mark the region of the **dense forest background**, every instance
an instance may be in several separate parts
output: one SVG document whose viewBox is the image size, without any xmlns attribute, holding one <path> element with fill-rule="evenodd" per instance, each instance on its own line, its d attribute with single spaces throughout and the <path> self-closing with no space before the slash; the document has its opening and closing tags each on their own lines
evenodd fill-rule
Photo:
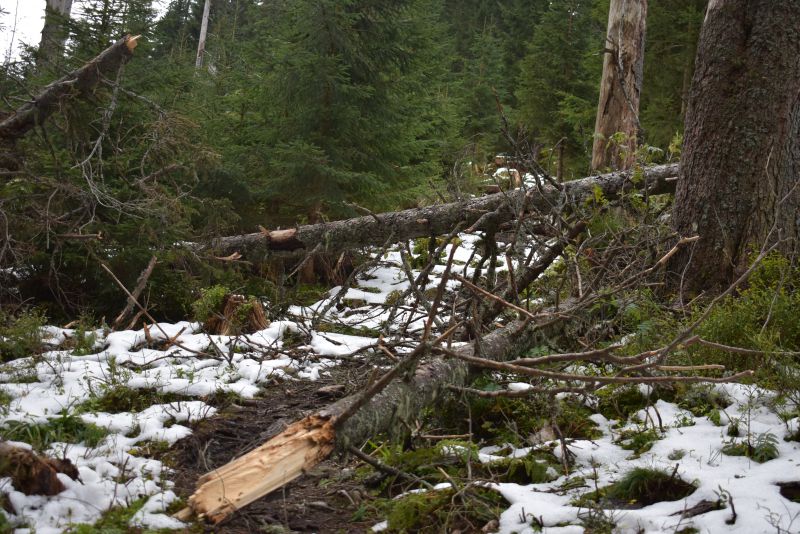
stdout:
<svg viewBox="0 0 800 534">
<path fill-rule="evenodd" d="M 221 281 L 262 295 L 273 287 L 269 277 L 251 277 L 254 265 L 216 261 L 173 245 L 223 235 L 353 216 L 368 210 L 386 210 L 425 204 L 467 193 L 495 155 L 528 147 L 542 169 L 568 179 L 588 175 L 608 13 L 608 0 L 511 0 L 500 2 L 481 0 L 213 0 L 202 68 L 194 67 L 204 2 L 173 0 L 160 17 L 150 0 L 81 0 L 73 5 L 64 55 L 44 61 L 35 48 L 0 69 L 0 115 L 5 116 L 39 88 L 84 63 L 125 34 L 144 35 L 134 57 L 88 101 L 72 104 L 2 155 L 5 176 L 0 179 L 0 260 L 3 301 L 22 303 L 33 297 L 52 317 L 89 311 L 99 317 L 115 312 L 125 297 L 99 268 L 104 261 L 130 286 L 154 252 L 161 262 L 151 281 L 149 306 L 156 316 L 173 319 L 184 316 L 198 289 Z M 701 0 L 662 0 L 650 2 L 641 111 L 643 157 L 649 162 L 667 161 L 679 154 L 685 104 L 705 2 Z"/>
</svg>

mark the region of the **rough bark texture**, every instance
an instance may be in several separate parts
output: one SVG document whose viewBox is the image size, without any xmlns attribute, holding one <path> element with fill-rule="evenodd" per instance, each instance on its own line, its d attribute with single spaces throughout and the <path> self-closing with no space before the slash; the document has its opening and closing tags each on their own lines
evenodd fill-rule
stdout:
<svg viewBox="0 0 800 534">
<path fill-rule="evenodd" d="M 750 253 L 766 243 L 782 239 L 781 250 L 785 253 L 795 253 L 800 225 L 800 192 L 797 188 L 800 177 L 800 3 L 796 0 L 712 0 L 708 6 L 698 46 L 695 72 L 690 93 L 680 177 L 677 185 L 673 220 L 676 230 L 683 236 L 697 234 L 702 238 L 692 251 L 676 255 L 669 268 L 677 275 L 686 274 L 683 287 L 691 292 L 718 289 L 727 285 L 746 264 Z"/>
<path fill-rule="evenodd" d="M 351 445 L 359 446 L 377 433 L 387 432 L 391 435 L 404 432 L 406 428 L 400 421 L 413 423 L 424 409 L 433 405 L 447 392 L 448 385 L 465 386 L 470 366 L 462 360 L 434 358 L 428 362 L 416 368 L 406 379 L 394 381 L 336 429 L 336 448 L 342 450 Z M 534 324 L 525 325 L 522 321 L 513 321 L 504 327 L 483 337 L 476 352 L 474 343 L 457 348 L 454 352 L 501 361 L 513 358 L 531 347 L 542 334 Z M 335 418 L 357 400 L 357 396 L 350 396 L 340 400 L 320 412 L 321 416 Z"/>
<path fill-rule="evenodd" d="M 609 199 L 617 198 L 625 191 L 646 186 L 651 194 L 673 192 L 674 178 L 678 171 L 677 164 L 652 167 L 644 171 L 644 180 L 634 185 L 631 172 L 617 172 L 584 178 L 563 184 L 563 191 L 549 185 L 524 191 L 518 190 L 475 198 L 464 202 L 457 202 L 326 223 L 307 225 L 291 229 L 267 231 L 244 235 L 224 237 L 214 241 L 210 246 L 216 254 L 229 255 L 238 252 L 252 261 L 264 260 L 270 256 L 312 252 L 319 245 L 319 252 L 330 252 L 352 248 L 383 245 L 391 237 L 396 241 L 447 234 L 460 223 L 475 230 L 484 230 L 489 225 L 495 226 L 514 219 L 516 208 L 524 203 L 526 210 L 548 213 L 579 203 L 595 194 L 597 188 Z M 493 217 L 480 217 L 493 212 Z"/>
<path fill-rule="evenodd" d="M 614 168 L 619 169 L 628 169 L 633 165 L 639 128 L 638 113 L 643 74 L 647 5 L 647 0 L 610 0 L 606 45 L 596 121 L 592 160 L 592 169 Z M 618 132 L 626 134 L 626 141 L 621 147 L 607 141 Z"/>
<path fill-rule="evenodd" d="M 133 53 L 138 37 L 125 36 L 85 65 L 48 85 L 36 96 L 16 110 L 14 114 L 0 122 L 0 145 L 12 143 L 37 125 L 42 124 L 57 108 L 64 99 L 86 95 L 98 85 L 104 77 L 113 74 Z"/>
<path fill-rule="evenodd" d="M 41 39 L 38 52 L 38 58 L 41 64 L 50 64 L 60 58 L 64 51 L 64 47 L 68 32 L 66 28 L 65 22 L 69 19 L 73 0 L 46 0 L 45 17 L 44 25 L 41 34 Z"/>
</svg>

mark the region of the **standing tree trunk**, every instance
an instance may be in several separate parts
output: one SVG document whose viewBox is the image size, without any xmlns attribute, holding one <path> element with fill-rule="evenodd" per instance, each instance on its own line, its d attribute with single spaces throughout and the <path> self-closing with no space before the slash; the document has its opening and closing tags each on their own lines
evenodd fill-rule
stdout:
<svg viewBox="0 0 800 534">
<path fill-rule="evenodd" d="M 39 47 L 38 56 L 40 66 L 51 64 L 59 59 L 63 54 L 68 31 L 66 24 L 70 17 L 71 9 L 73 0 L 46 0 L 45 15 L 45 20 L 41 35 L 41 39 Z"/>
<path fill-rule="evenodd" d="M 202 68 L 205 50 L 205 46 L 207 33 L 209 14 L 210 14 L 211 0 L 205 0 L 205 2 L 202 19 L 197 51 L 195 67 L 198 69 Z"/>
<path fill-rule="evenodd" d="M 673 224 L 680 236 L 697 234 L 702 238 L 692 252 L 675 255 L 670 269 L 677 275 L 686 276 L 681 286 L 691 292 L 719 289 L 729 283 L 747 264 L 749 253 L 781 239 L 780 250 L 787 254 L 797 251 L 800 228 L 800 190 L 800 59 L 800 3 L 796 0 L 710 0 L 701 32 L 686 118 L 685 137 L 679 181 L 676 188 Z"/>
<path fill-rule="evenodd" d="M 615 169 L 629 169 L 634 161 L 639 125 L 638 115 L 642 81 L 646 26 L 647 0 L 611 0 L 608 20 L 607 37 L 596 122 L 592 158 L 592 168 L 596 170 L 611 167 Z M 619 132 L 624 133 L 624 140 L 618 144 L 608 141 Z"/>
</svg>

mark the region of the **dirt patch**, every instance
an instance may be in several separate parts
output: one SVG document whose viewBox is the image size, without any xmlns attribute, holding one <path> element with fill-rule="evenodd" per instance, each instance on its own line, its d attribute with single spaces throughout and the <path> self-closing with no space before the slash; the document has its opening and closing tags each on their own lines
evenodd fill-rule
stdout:
<svg viewBox="0 0 800 534">
<path fill-rule="evenodd" d="M 785 498 L 791 501 L 795 502 L 800 503 L 800 481 L 796 481 L 792 482 L 782 482 L 777 484 L 780 489 L 780 494 Z"/>
<path fill-rule="evenodd" d="M 283 430 L 290 423 L 358 389 L 368 368 L 360 362 L 352 362 L 331 369 L 331 375 L 315 382 L 303 381 L 280 382 L 267 386 L 262 397 L 230 406 L 214 417 L 199 424 L 192 435 L 176 443 L 163 459 L 174 469 L 175 492 L 185 498 L 193 492 L 198 477 L 249 451 Z M 366 507 L 367 490 L 353 478 L 357 461 L 332 459 L 321 464 L 306 475 L 238 512 L 229 520 L 211 530 L 237 534 L 259 532 L 277 533 L 300 532 L 335 533 L 365 532 L 376 522 L 374 518 L 360 519 Z M 331 387 L 344 383 L 344 388 Z"/>
</svg>

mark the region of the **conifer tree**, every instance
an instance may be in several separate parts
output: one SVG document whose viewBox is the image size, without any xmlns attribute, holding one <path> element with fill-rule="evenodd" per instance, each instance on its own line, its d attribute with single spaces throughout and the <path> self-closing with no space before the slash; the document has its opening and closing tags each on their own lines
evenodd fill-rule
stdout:
<svg viewBox="0 0 800 534">
<path fill-rule="evenodd" d="M 592 17 L 592 2 L 585 0 L 566 0 L 562 2 L 552 2 L 534 29 L 528 52 L 521 64 L 520 85 L 516 93 L 522 121 L 528 128 L 534 139 L 555 151 L 553 160 L 560 176 L 585 171 L 588 167 L 594 121 L 597 86 L 601 63 L 598 53 L 602 44 L 602 24 L 598 25 Z"/>
<path fill-rule="evenodd" d="M 441 106 L 436 84 L 443 72 L 429 52 L 436 47 L 433 32 L 437 2 L 429 0 L 298 0 L 288 7 L 279 30 L 280 46 L 274 69 L 267 75 L 262 105 L 265 122 L 271 129 L 265 148 L 268 173 L 267 193 L 280 209 L 303 213 L 310 222 L 325 216 L 347 212 L 344 201 L 353 201 L 375 208 L 384 208 L 409 195 L 423 178 L 436 173 L 436 133 Z"/>
</svg>

